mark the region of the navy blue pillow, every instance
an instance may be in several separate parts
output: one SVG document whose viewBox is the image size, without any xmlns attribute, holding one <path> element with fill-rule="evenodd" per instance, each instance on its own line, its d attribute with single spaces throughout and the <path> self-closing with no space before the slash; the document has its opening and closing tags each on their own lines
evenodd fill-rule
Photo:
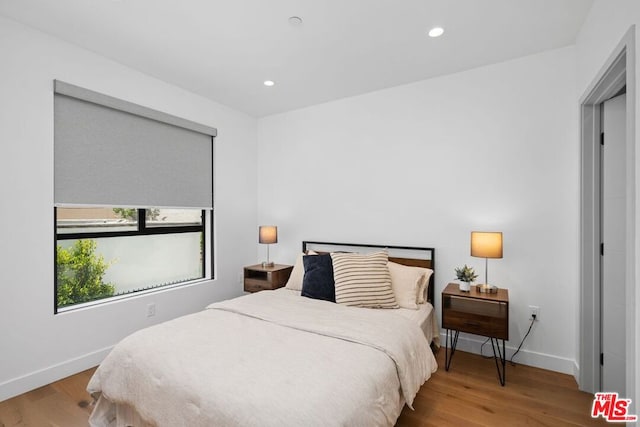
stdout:
<svg viewBox="0 0 640 427">
<path fill-rule="evenodd" d="M 323 254 L 321 255 L 307 255 L 303 256 L 303 263 L 305 272 L 303 277 L 302 290 L 301 295 L 310 298 L 335 302 L 335 286 L 332 261 L 330 254 Z"/>
</svg>

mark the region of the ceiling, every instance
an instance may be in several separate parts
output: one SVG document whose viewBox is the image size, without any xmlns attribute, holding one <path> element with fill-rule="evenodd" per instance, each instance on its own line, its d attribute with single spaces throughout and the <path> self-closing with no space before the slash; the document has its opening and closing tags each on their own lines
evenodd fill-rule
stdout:
<svg viewBox="0 0 640 427">
<path fill-rule="evenodd" d="M 33 27 L 150 75 L 254 116 L 259 117 L 494 63 L 572 44 L 592 4 L 591 0 L 57 0 L 0 0 L 0 14 Z M 426 33 L 434 26 L 444 27 L 444 36 L 430 39 Z M 303 19 L 302 25 L 291 25 L 287 19 L 293 15 Z M 265 80 L 276 81 L 273 87 L 263 86 Z"/>
</svg>

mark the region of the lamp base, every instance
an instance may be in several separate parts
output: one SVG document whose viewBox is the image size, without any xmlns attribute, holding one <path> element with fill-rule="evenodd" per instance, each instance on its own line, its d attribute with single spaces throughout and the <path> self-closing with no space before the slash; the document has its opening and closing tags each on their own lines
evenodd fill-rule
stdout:
<svg viewBox="0 0 640 427">
<path fill-rule="evenodd" d="M 476 291 L 482 293 L 497 293 L 499 288 L 493 285 L 485 284 L 481 284 L 476 286 Z"/>
<path fill-rule="evenodd" d="M 274 267 L 274 262 L 268 262 L 264 261 L 266 262 L 262 262 L 262 264 L 261 264 L 263 268 L 270 268 Z"/>
</svg>

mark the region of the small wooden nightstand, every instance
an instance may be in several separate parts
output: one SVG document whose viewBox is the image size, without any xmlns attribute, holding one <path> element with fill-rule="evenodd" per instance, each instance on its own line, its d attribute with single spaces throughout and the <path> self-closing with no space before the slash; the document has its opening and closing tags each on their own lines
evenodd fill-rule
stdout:
<svg viewBox="0 0 640 427">
<path fill-rule="evenodd" d="M 288 280 L 294 266 L 276 264 L 272 267 L 264 267 L 260 264 L 256 265 L 248 266 L 244 268 L 244 291 L 249 292 L 257 292 L 263 290 L 273 290 L 284 286 Z"/>
<path fill-rule="evenodd" d="M 456 348 L 459 332 L 465 332 L 485 336 L 490 338 L 499 379 L 503 387 L 506 380 L 506 364 L 505 341 L 509 339 L 509 301 L 507 289 L 498 289 L 498 293 L 481 293 L 477 291 L 475 286 L 471 286 L 471 290 L 467 292 L 460 291 L 458 285 L 450 282 L 442 292 L 442 327 L 446 329 L 445 356 L 445 368 L 448 372 Z M 500 349 L 499 340 L 502 340 L 502 349 Z"/>
</svg>

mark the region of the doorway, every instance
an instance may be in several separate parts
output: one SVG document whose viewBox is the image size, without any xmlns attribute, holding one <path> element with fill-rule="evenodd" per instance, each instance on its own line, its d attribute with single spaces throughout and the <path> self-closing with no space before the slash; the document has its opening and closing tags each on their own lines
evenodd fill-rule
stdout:
<svg viewBox="0 0 640 427">
<path fill-rule="evenodd" d="M 581 143 L 580 269 L 579 360 L 578 382 L 580 389 L 588 392 L 617 391 L 623 396 L 635 400 L 636 372 L 635 337 L 636 333 L 634 300 L 635 296 L 635 129 L 635 32 L 633 26 L 625 35 L 580 101 Z M 618 153 L 601 150 L 601 134 L 606 126 L 609 132 L 619 133 Z M 608 123 L 607 114 L 623 119 Z M 626 89 L 627 97 L 613 99 Z M 617 365 L 619 369 L 608 370 Z M 605 390 L 610 387 L 620 390 Z M 603 369 L 602 361 L 607 368 Z"/>
<path fill-rule="evenodd" d="M 616 392 L 625 397 L 626 371 L 626 334 L 625 309 L 626 293 L 624 275 L 626 268 L 625 220 L 626 212 L 626 158 L 625 154 L 626 126 L 626 94 L 620 94 L 600 104 L 601 117 L 600 172 L 600 240 L 601 244 L 600 263 L 601 335 L 600 358 L 600 384 L 599 391 Z"/>
</svg>

